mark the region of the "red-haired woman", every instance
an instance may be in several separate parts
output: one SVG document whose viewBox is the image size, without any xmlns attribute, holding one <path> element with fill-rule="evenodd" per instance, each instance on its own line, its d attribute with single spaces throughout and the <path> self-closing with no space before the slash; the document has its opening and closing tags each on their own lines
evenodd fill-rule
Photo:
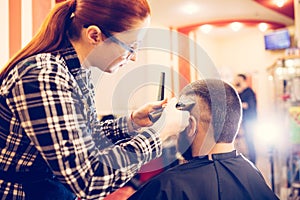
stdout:
<svg viewBox="0 0 300 200">
<path fill-rule="evenodd" d="M 134 61 L 136 54 L 136 45 L 142 34 L 142 29 L 149 25 L 150 13 L 149 5 L 146 0 L 72 0 L 60 3 L 52 10 L 39 31 L 29 43 L 14 56 L 2 70 L 0 76 L 0 199 L 74 199 L 78 197 L 82 199 L 100 199 L 121 186 L 131 178 L 136 173 L 140 166 L 161 154 L 161 143 L 169 136 L 177 133 L 187 126 L 189 115 L 187 111 L 178 111 L 175 107 L 175 100 L 168 102 L 161 118 L 154 124 L 148 119 L 148 113 L 162 106 L 166 101 L 150 103 L 131 113 L 131 117 L 121 117 L 115 120 L 109 120 L 100 123 L 97 117 L 94 101 L 94 89 L 90 79 L 90 65 L 110 73 L 130 60 Z M 137 127 L 145 127 L 141 133 L 134 132 Z M 128 34 L 128 30 L 136 30 Z"/>
</svg>

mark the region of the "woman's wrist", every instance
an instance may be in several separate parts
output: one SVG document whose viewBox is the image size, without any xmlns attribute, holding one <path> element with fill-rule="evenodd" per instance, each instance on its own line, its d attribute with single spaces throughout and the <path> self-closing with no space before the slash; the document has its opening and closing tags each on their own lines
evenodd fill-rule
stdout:
<svg viewBox="0 0 300 200">
<path fill-rule="evenodd" d="M 128 118 L 128 128 L 130 132 L 133 131 L 135 131 L 139 129 L 141 127 L 139 125 L 134 122 L 133 113 L 135 111 L 132 111 Z"/>
</svg>

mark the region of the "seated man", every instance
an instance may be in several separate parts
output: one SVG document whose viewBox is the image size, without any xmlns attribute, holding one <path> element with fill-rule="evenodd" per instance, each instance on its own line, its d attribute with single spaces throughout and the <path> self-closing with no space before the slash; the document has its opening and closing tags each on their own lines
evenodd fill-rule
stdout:
<svg viewBox="0 0 300 200">
<path fill-rule="evenodd" d="M 185 87 L 182 91 L 180 97 L 180 102 L 191 100 L 197 102 L 191 112 L 190 124 L 184 131 L 179 134 L 177 147 L 179 151 L 188 162 L 172 168 L 153 178 L 143 186 L 128 199 L 133 200 L 138 199 L 145 200 L 149 199 L 178 200 L 195 200 L 204 199 L 215 200 L 219 199 L 226 200 L 244 200 L 242 199 L 262 200 L 279 199 L 267 185 L 262 175 L 254 165 L 242 155 L 237 152 L 234 147 L 234 141 L 240 126 L 242 114 L 242 110 L 240 98 L 234 88 L 227 83 L 217 79 L 208 79 L 194 82 Z"/>
</svg>

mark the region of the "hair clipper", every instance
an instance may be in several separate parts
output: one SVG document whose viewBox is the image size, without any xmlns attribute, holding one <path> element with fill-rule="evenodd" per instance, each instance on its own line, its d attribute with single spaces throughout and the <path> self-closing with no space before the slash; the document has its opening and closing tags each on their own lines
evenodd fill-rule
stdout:
<svg viewBox="0 0 300 200">
<path fill-rule="evenodd" d="M 195 104 L 195 102 L 191 100 L 187 100 L 183 102 L 179 102 L 176 104 L 176 108 L 179 110 L 191 111 Z M 162 108 L 157 110 L 156 110 L 150 113 L 149 114 L 148 116 L 149 118 L 153 123 L 157 121 L 160 117 L 162 113 L 164 108 Z"/>
</svg>

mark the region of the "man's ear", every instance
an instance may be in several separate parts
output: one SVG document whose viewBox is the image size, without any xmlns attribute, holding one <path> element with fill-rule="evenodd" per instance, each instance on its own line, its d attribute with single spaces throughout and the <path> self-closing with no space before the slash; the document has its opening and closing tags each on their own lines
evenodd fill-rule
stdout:
<svg viewBox="0 0 300 200">
<path fill-rule="evenodd" d="M 193 139 L 196 133 L 197 127 L 197 122 L 194 116 L 191 115 L 189 121 L 189 126 L 187 128 L 187 136 L 192 139 Z"/>
<path fill-rule="evenodd" d="M 86 33 L 88 40 L 91 44 L 96 45 L 103 41 L 102 39 L 101 32 L 101 31 L 98 26 L 92 25 L 87 28 Z"/>
</svg>

